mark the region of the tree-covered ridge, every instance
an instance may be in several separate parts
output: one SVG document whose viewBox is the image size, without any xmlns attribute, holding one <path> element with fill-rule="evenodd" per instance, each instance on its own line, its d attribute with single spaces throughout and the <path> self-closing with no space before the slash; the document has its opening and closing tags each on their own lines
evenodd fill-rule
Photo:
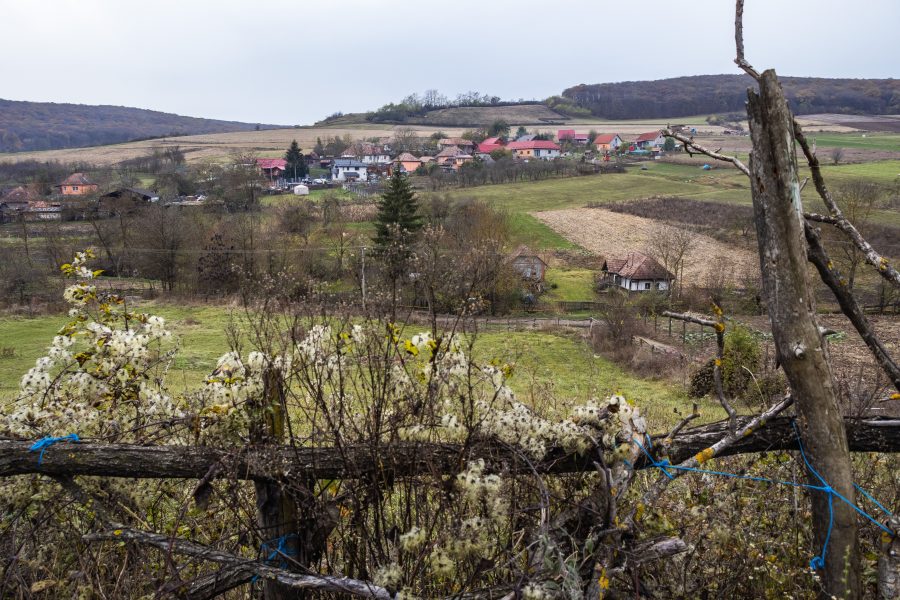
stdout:
<svg viewBox="0 0 900 600">
<path fill-rule="evenodd" d="M 664 118 L 737 111 L 743 111 L 746 100 L 746 90 L 755 84 L 748 75 L 700 75 L 649 81 L 637 81 L 596 84 L 582 84 L 563 90 L 563 97 L 590 111 L 594 116 L 612 119 Z M 797 77 L 780 77 L 784 90 L 794 114 L 832 113 L 855 114 L 900 114 L 900 79 L 840 79 Z"/>
<path fill-rule="evenodd" d="M 117 106 L 15 101 L 0 99 L 0 152 L 11 152 L 54 149 L 118 143 L 153 137 L 246 131 L 262 128 L 274 128 L 279 126 L 255 124 L 190 117 L 150 110 Z"/>
</svg>

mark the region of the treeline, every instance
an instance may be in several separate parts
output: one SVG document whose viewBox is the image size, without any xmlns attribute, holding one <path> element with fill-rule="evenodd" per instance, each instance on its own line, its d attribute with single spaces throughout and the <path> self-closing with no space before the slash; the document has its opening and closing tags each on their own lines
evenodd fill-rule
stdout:
<svg viewBox="0 0 900 600">
<path fill-rule="evenodd" d="M 527 104 L 542 104 L 538 101 L 504 101 L 498 96 L 494 96 L 473 91 L 458 94 L 453 100 L 436 90 L 432 89 L 425 92 L 421 95 L 414 93 L 407 96 L 398 103 L 389 103 L 366 115 L 366 120 L 370 122 L 383 123 L 406 123 L 410 118 L 421 117 L 431 111 L 448 108 L 509 106 Z"/>
<path fill-rule="evenodd" d="M 0 100 L 0 152 L 12 152 L 55 149 L 110 144 L 166 136 L 248 131 L 260 128 L 276 128 L 277 126 L 188 117 L 167 113 L 142 109 L 116 106 L 101 106 Z"/>
<path fill-rule="evenodd" d="M 659 80 L 580 85 L 563 90 L 562 96 L 577 106 L 588 110 L 594 116 L 612 119 L 660 118 L 687 116 L 744 110 L 747 89 L 754 84 L 748 75 L 702 75 Z M 856 114 L 900 114 L 900 79 L 838 79 L 795 77 L 780 77 L 792 109 L 798 114 L 829 113 Z"/>
</svg>

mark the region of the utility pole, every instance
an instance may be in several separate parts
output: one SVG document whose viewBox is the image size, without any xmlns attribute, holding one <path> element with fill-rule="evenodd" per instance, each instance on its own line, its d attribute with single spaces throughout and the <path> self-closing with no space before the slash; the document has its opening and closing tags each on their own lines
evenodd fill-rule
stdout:
<svg viewBox="0 0 900 600">
<path fill-rule="evenodd" d="M 364 245 L 361 249 L 361 285 L 362 297 L 363 309 L 367 308 L 366 307 L 366 283 L 365 260 L 365 254 L 366 248 Z"/>
</svg>

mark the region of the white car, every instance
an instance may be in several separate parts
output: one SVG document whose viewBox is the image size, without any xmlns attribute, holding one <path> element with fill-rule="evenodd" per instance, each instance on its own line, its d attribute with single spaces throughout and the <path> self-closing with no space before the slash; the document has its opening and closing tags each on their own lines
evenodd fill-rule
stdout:
<svg viewBox="0 0 900 600">
<path fill-rule="evenodd" d="M 313 185 L 323 185 L 327 184 L 327 180 L 321 178 L 317 178 L 312 181 Z"/>
</svg>

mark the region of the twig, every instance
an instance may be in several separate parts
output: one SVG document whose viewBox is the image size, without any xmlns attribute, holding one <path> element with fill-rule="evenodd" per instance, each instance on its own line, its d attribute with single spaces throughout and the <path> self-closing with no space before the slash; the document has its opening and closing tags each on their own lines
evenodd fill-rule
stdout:
<svg viewBox="0 0 900 600">
<path fill-rule="evenodd" d="M 667 435 L 663 441 L 663 445 L 669 446 L 672 442 L 674 437 L 688 424 L 695 419 L 700 417 L 700 414 L 698 405 L 695 401 L 692 406 L 692 413 L 686 417 L 674 428 Z"/>
</svg>

